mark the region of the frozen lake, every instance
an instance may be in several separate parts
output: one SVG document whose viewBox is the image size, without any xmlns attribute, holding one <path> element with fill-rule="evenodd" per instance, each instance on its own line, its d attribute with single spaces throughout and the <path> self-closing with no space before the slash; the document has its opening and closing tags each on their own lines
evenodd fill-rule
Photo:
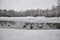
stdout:
<svg viewBox="0 0 60 40">
<path fill-rule="evenodd" d="M 4 29 L 0 28 L 0 40 L 60 40 L 60 30 L 25 30 L 21 29 L 23 30 L 19 29 Z"/>
<path fill-rule="evenodd" d="M 0 17 L 0 20 L 5 21 L 10 21 L 23 22 L 32 22 L 45 23 L 60 23 L 60 16 L 57 20 L 57 17 L 52 17 L 48 18 L 44 17 Z"/>
</svg>

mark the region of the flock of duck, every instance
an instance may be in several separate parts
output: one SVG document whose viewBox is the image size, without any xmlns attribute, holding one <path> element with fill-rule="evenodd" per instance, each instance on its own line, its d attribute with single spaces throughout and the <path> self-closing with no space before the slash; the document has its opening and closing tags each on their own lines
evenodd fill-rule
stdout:
<svg viewBox="0 0 60 40">
<path fill-rule="evenodd" d="M 35 29 L 33 28 L 38 29 L 36 28 L 41 29 L 47 29 L 56 28 L 56 25 L 45 23 L 24 23 L 22 27 L 23 29 Z M 6 24 L 8 28 L 9 27 L 12 25 L 16 25 L 17 26 L 17 23 L 15 22 L 0 22 L 0 26 L 5 26 Z M 13 28 L 13 27 L 14 26 L 10 27 Z M 8 24 L 7 25 L 7 23 L 8 23 Z M 19 25 L 20 25 L 20 24 L 19 23 Z M 17 28 L 18 27 L 16 27 L 16 28 Z M 27 28 L 27 27 L 28 27 L 29 28 Z"/>
</svg>

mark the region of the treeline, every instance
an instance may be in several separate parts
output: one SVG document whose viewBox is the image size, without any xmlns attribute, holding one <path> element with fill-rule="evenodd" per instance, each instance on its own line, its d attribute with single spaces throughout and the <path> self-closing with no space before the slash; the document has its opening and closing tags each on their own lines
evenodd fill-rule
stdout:
<svg viewBox="0 0 60 40">
<path fill-rule="evenodd" d="M 39 9 L 33 10 L 34 9 L 23 11 L 19 11 L 19 12 L 12 10 L 5 10 L 7 9 L 1 10 L 0 8 L 0 17 L 23 17 L 32 16 L 36 17 L 39 16 L 52 17 L 60 16 L 60 5 L 57 10 L 57 8 L 55 8 L 51 10 L 48 9 L 44 10 Z"/>
<path fill-rule="evenodd" d="M 53 6 L 51 10 L 47 9 L 46 10 L 38 9 L 35 10 L 35 9 L 28 10 L 24 11 L 20 11 L 18 12 L 13 10 L 9 10 L 3 9 L 4 10 L 0 9 L 0 17 L 24 17 L 31 16 L 35 17 L 39 16 L 52 17 L 60 17 L 60 8 L 60 3 L 58 3 L 59 5 L 55 6 Z M 59 2 L 60 0 L 57 1 Z"/>
</svg>

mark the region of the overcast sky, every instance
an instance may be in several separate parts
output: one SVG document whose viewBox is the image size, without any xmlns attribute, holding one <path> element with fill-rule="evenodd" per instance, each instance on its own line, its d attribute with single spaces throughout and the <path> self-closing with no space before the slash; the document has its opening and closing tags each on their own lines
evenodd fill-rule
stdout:
<svg viewBox="0 0 60 40">
<path fill-rule="evenodd" d="M 38 9 L 44 9 L 51 8 L 51 7 L 54 3 L 56 5 L 57 4 L 57 0 L 0 0 L 0 9 L 13 9 L 18 11 L 21 10 L 34 9 L 40 8 Z"/>
</svg>

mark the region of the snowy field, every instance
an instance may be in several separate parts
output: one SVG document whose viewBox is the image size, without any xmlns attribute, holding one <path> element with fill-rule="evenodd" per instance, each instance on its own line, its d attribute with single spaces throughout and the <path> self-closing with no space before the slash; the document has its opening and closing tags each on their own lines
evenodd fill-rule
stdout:
<svg viewBox="0 0 60 40">
<path fill-rule="evenodd" d="M 0 17 L 0 20 L 5 21 L 10 21 L 23 22 L 31 22 L 44 23 L 60 23 L 60 16 L 57 20 L 57 17 L 48 17 L 50 18 L 42 17 Z"/>
<path fill-rule="evenodd" d="M 0 28 L 0 40 L 60 40 L 60 30 L 25 30 L 21 29 L 23 30 L 19 29 L 4 29 Z"/>
</svg>

